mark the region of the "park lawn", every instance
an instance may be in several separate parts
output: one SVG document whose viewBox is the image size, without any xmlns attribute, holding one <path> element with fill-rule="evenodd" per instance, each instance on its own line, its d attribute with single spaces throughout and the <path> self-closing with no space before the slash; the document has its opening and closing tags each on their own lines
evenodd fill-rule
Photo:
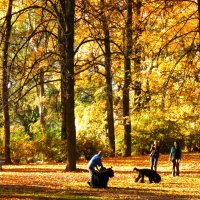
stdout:
<svg viewBox="0 0 200 200">
<path fill-rule="evenodd" d="M 145 167 L 149 167 L 149 155 L 139 156 L 135 156 L 128 158 L 106 158 L 102 161 L 107 168 L 112 166 L 115 173 L 115 176 L 109 180 L 108 187 L 107 189 L 98 189 L 90 188 L 87 184 L 89 177 L 87 169 L 87 161 L 83 160 L 77 162 L 77 172 L 64 172 L 65 164 L 43 164 L 15 165 L 3 166 L 3 171 L 0 171 L 0 199 L 50 199 L 98 199 L 142 199 L 149 200 L 158 199 L 167 200 L 171 199 L 178 200 L 183 200 L 190 199 L 195 200 L 200 199 L 200 153 L 184 153 L 180 168 L 181 172 L 179 177 L 171 177 L 171 166 L 168 160 L 168 155 L 161 155 L 158 164 L 158 171 L 162 178 L 161 183 L 157 184 L 154 183 L 150 184 L 146 178 L 144 183 L 135 183 L 134 180 L 137 174 L 133 169 L 135 167 L 141 168 Z"/>
</svg>

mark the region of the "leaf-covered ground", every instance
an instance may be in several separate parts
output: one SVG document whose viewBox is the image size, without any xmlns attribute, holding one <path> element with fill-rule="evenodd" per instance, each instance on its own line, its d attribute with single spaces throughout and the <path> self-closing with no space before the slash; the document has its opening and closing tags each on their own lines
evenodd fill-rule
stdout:
<svg viewBox="0 0 200 200">
<path fill-rule="evenodd" d="M 77 172 L 64 172 L 65 164 L 44 164 L 22 165 L 17 165 L 3 166 L 3 171 L 0 171 L 0 199 L 70 199 L 142 199 L 149 200 L 158 199 L 167 200 L 171 199 L 178 200 L 185 200 L 190 199 L 195 200 L 200 199 L 200 153 L 191 154 L 186 153 L 184 156 L 180 166 L 181 173 L 179 177 L 171 177 L 171 166 L 168 160 L 168 155 L 161 155 L 158 165 L 158 171 L 162 178 L 162 182 L 158 184 L 152 183 L 151 185 L 146 178 L 145 183 L 135 183 L 134 179 L 137 173 L 133 171 L 133 167 L 149 167 L 149 156 L 137 156 L 129 158 L 109 158 L 103 159 L 103 162 L 106 167 L 112 166 L 115 172 L 115 176 L 109 180 L 108 187 L 107 189 L 98 189 L 90 188 L 87 184 L 89 177 L 87 169 L 87 161 L 79 161 L 77 164 Z"/>
</svg>

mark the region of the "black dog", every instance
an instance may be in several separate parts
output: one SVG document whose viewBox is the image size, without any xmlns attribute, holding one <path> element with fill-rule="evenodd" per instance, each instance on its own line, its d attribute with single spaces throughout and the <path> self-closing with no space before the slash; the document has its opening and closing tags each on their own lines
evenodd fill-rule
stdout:
<svg viewBox="0 0 200 200">
<path fill-rule="evenodd" d="M 141 182 L 144 183 L 144 176 L 148 177 L 151 184 L 152 182 L 159 183 L 161 181 L 161 177 L 160 176 L 156 171 L 148 169 L 141 169 L 135 168 L 133 169 L 139 172 L 138 176 L 135 180 L 135 182 L 138 182 L 141 178 Z"/>
<path fill-rule="evenodd" d="M 113 177 L 114 175 L 114 170 L 113 172 L 112 168 L 108 168 L 106 169 L 105 169 L 101 172 L 94 172 L 93 175 L 92 180 L 93 178 L 93 186 L 91 187 L 98 188 L 107 188 L 107 184 L 109 180 L 109 178 Z M 91 186 L 90 182 L 87 183 Z"/>
</svg>

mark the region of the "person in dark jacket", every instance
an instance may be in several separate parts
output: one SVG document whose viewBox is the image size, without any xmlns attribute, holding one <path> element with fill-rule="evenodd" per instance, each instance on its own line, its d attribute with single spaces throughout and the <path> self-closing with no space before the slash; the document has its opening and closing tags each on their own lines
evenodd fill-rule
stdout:
<svg viewBox="0 0 200 200">
<path fill-rule="evenodd" d="M 100 150 L 97 155 L 96 153 L 90 160 L 88 164 L 88 168 L 90 176 L 90 182 L 87 183 L 92 187 L 94 187 L 94 179 L 93 181 L 94 177 L 94 173 L 97 172 L 101 172 L 103 168 L 102 159 L 101 160 L 102 156 L 102 152 Z"/>
<path fill-rule="evenodd" d="M 160 142 L 154 141 L 154 143 L 151 147 L 150 152 L 150 169 L 156 171 L 157 169 L 157 164 L 160 152 L 159 143 Z"/>
<path fill-rule="evenodd" d="M 169 158 L 169 162 L 170 160 L 172 164 L 172 175 L 174 178 L 175 174 L 177 176 L 179 176 L 180 172 L 179 165 L 180 167 L 180 161 L 182 156 L 182 152 L 178 141 L 176 141 L 175 140 L 174 145 L 175 146 L 171 147 Z"/>
</svg>

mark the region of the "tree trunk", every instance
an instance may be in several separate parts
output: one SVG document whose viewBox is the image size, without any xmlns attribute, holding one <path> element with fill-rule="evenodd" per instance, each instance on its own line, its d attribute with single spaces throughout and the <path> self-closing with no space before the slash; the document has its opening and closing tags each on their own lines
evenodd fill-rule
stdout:
<svg viewBox="0 0 200 200">
<path fill-rule="evenodd" d="M 61 72 L 61 107 L 62 117 L 61 134 L 61 139 L 63 140 L 67 140 L 67 127 L 66 120 L 67 122 L 66 115 L 67 106 L 66 101 L 66 96 L 67 90 L 66 92 L 67 87 L 67 83 L 66 79 L 67 75 L 66 62 L 67 58 L 66 57 L 66 49 L 65 44 L 66 46 L 66 40 L 65 36 L 63 32 L 63 28 L 64 30 L 66 25 L 62 19 L 60 19 L 60 25 L 58 28 L 58 43 L 59 53 L 61 60 L 60 58 Z"/>
<path fill-rule="evenodd" d="M 112 82 L 111 63 L 111 59 L 110 40 L 110 34 L 107 20 L 105 15 L 103 13 L 102 17 L 103 29 L 105 38 L 104 42 L 105 50 L 105 62 L 106 80 L 106 96 L 107 114 L 107 126 L 106 128 L 107 134 L 109 141 L 109 145 L 112 151 L 111 156 L 114 156 L 115 154 L 115 140 L 114 125 L 113 106 L 113 97 Z M 104 0 L 101 0 L 100 2 L 102 6 L 102 9 L 104 6 Z"/>
<path fill-rule="evenodd" d="M 39 105 L 39 109 L 40 121 L 43 131 L 46 129 L 46 125 L 45 114 L 44 109 L 45 111 L 45 106 L 43 102 L 44 94 L 45 96 L 44 83 L 44 72 L 42 68 L 40 71 L 40 75 L 39 80 L 40 78 L 39 93 L 39 101 L 40 101 Z"/>
<path fill-rule="evenodd" d="M 9 104 L 8 100 L 9 96 L 9 90 L 8 86 L 9 82 L 9 76 L 8 72 L 9 68 L 8 63 L 8 56 L 9 44 L 12 26 L 11 24 L 12 14 L 12 8 L 13 0 L 9 0 L 8 4 L 8 8 L 6 18 L 6 20 L 5 25 L 6 23 L 5 31 L 5 35 L 4 42 L 2 59 L 3 59 L 2 73 L 3 77 L 2 95 L 2 103 L 3 109 L 4 125 L 5 143 L 5 160 L 6 164 L 10 164 L 11 163 L 10 148 L 10 123 L 9 108 Z"/>
<path fill-rule="evenodd" d="M 129 93 L 131 81 L 131 61 L 130 57 L 132 53 L 132 8 L 132 0 L 127 0 L 127 12 L 126 31 L 126 49 L 125 53 L 124 72 L 124 79 L 123 98 L 123 114 L 124 134 L 124 145 L 125 151 L 124 156 L 131 156 L 131 122 L 129 109 L 130 109 L 129 97 Z"/>
<path fill-rule="evenodd" d="M 74 76 L 74 24 L 75 4 L 75 0 L 61 0 L 61 9 L 59 22 L 60 22 L 59 46 L 61 61 L 61 92 L 62 114 L 62 138 L 67 140 L 67 146 L 68 162 L 65 170 L 72 171 L 76 170 L 76 139 L 75 118 L 75 114 L 74 91 L 74 83 L 75 85 Z"/>
<path fill-rule="evenodd" d="M 140 39 L 142 31 L 141 29 L 140 22 L 140 17 L 141 7 L 142 5 L 141 0 L 136 0 L 136 1 L 134 5 L 134 9 L 135 15 L 136 20 L 134 30 L 134 43 L 134 73 L 138 74 L 137 75 L 138 78 L 139 76 L 139 75 L 141 68 L 141 55 L 142 47 L 140 43 Z M 134 82 L 134 92 L 135 90 L 134 102 L 135 110 L 139 112 L 141 108 L 142 104 L 141 93 L 141 81 L 139 78 L 138 80 Z"/>
<path fill-rule="evenodd" d="M 200 42 L 200 0 L 198 0 L 198 19 L 199 21 L 198 26 L 199 40 L 199 44 Z"/>
</svg>

